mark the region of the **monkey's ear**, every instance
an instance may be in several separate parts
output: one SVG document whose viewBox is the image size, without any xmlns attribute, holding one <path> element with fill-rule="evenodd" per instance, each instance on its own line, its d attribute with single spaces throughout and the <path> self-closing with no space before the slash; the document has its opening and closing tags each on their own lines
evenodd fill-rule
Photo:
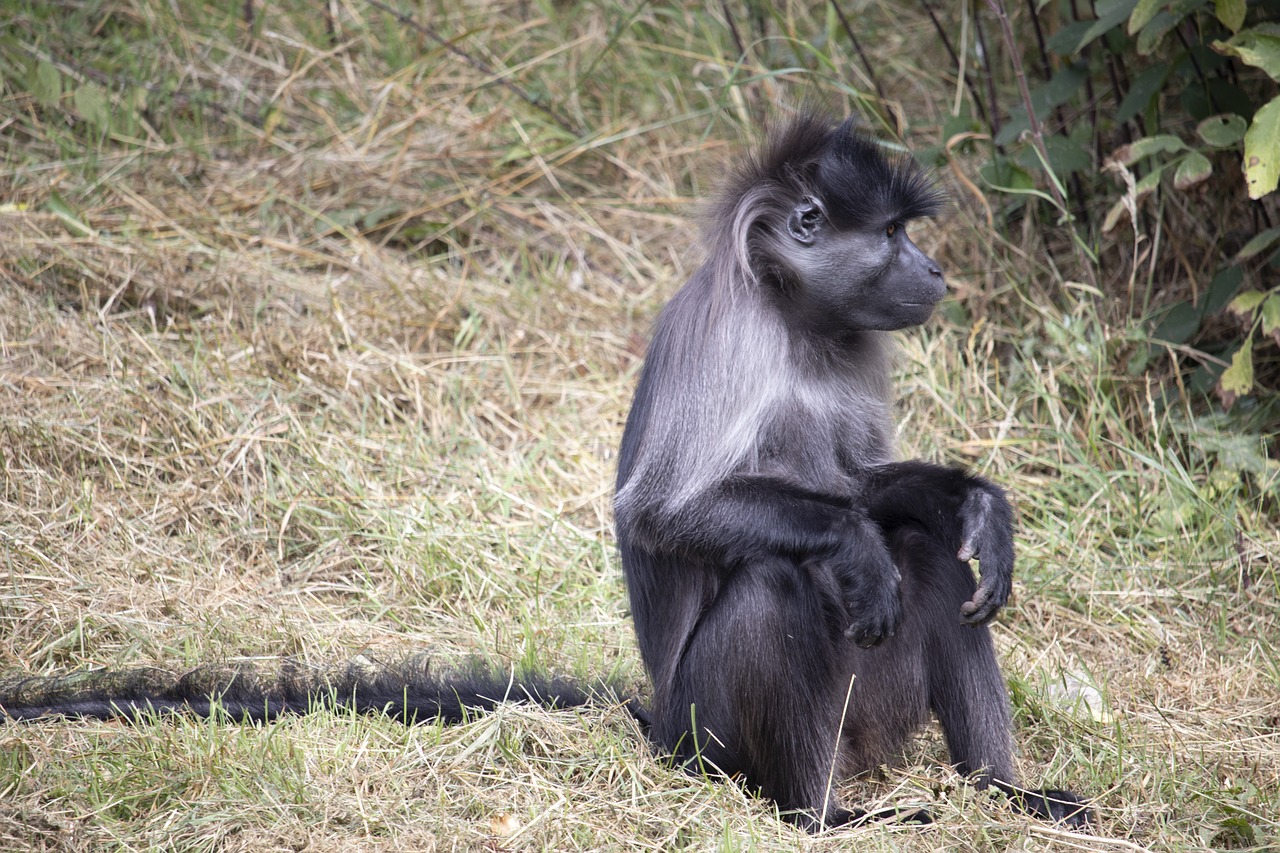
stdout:
<svg viewBox="0 0 1280 853">
<path fill-rule="evenodd" d="M 807 197 L 795 206 L 789 215 L 787 223 L 788 231 L 792 238 L 803 245 L 812 245 L 815 241 L 817 232 L 825 217 L 825 211 L 817 200 L 811 197 Z"/>
</svg>

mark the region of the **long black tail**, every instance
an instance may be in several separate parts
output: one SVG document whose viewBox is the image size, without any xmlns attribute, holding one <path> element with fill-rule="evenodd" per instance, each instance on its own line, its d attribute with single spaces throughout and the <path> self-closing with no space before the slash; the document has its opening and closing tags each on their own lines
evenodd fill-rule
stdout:
<svg viewBox="0 0 1280 853">
<path fill-rule="evenodd" d="M 587 689 L 563 679 L 530 674 L 500 673 L 476 663 L 435 672 L 425 657 L 388 665 L 356 660 L 334 668 L 317 668 L 289 659 L 268 663 L 201 666 L 179 675 L 160 669 L 99 670 L 49 678 L 0 679 L 0 719 L 27 720 L 50 716 L 134 719 L 164 714 L 221 715 L 235 721 L 263 722 L 287 714 L 303 714 L 325 709 L 345 709 L 363 713 L 386 714 L 409 724 L 441 720 L 451 724 L 505 702 L 534 704 L 550 708 L 570 708 L 592 703 L 616 703 L 617 691 L 603 683 Z M 643 723 L 645 716 L 638 704 L 629 701 L 628 708 Z"/>
</svg>

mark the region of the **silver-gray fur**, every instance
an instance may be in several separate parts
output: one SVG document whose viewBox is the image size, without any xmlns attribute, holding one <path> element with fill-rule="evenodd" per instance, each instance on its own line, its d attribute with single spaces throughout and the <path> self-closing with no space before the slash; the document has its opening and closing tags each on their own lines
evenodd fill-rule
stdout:
<svg viewBox="0 0 1280 853">
<path fill-rule="evenodd" d="M 916 462 L 894 463 L 887 331 L 923 323 L 945 291 L 941 269 L 906 237 L 906 222 L 938 210 L 939 196 L 915 163 L 886 153 L 849 124 L 801 112 L 733 173 L 704 234 L 706 261 L 660 313 L 624 434 L 615 503 L 618 538 L 640 650 L 654 684 L 650 736 L 688 768 L 735 777 L 777 802 L 784 816 L 814 831 L 858 816 L 833 804 L 828 771 L 859 772 L 887 759 L 932 710 L 942 724 L 955 766 L 981 785 L 996 784 L 1027 811 L 1080 825 L 1088 818 L 1073 794 L 1018 788 L 1012 761 L 1009 708 L 987 624 L 1009 595 L 1013 559 L 1011 510 L 998 487 L 962 472 Z M 984 565 L 980 586 L 966 562 L 979 554 Z"/>
<path fill-rule="evenodd" d="M 643 409 L 634 466 L 615 494 L 615 511 L 623 523 L 638 507 L 662 520 L 655 525 L 665 529 L 677 524 L 688 503 L 735 472 L 768 473 L 775 456 L 761 452 L 762 444 L 798 432 L 828 436 L 829 440 L 804 447 L 822 450 L 791 461 L 804 480 L 834 492 L 850 490 L 850 474 L 841 459 L 860 459 L 870 466 L 891 461 L 893 426 L 890 416 L 889 343 L 882 332 L 864 331 L 851 343 L 859 358 L 835 358 L 813 350 L 790 334 L 784 319 L 757 286 L 726 293 L 735 283 L 717 277 L 714 271 L 728 265 L 717 254 L 738 251 L 738 245 L 715 246 L 712 259 L 669 304 L 660 319 L 650 355 L 670 364 L 671 370 L 654 370 L 652 406 Z"/>
</svg>

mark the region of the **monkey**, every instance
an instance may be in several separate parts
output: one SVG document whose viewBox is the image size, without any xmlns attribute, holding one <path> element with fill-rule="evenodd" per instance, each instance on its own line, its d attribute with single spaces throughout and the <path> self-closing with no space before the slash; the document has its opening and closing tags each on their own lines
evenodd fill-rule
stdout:
<svg viewBox="0 0 1280 853">
<path fill-rule="evenodd" d="M 942 270 L 907 237 L 906 223 L 938 213 L 943 197 L 910 158 L 888 155 L 853 123 L 802 109 L 734 172 L 712 212 L 705 236 L 707 260 L 661 311 L 620 443 L 615 501 L 616 531 L 637 642 L 653 688 L 651 706 L 624 703 L 652 741 L 684 769 L 732 778 L 775 802 L 782 817 L 812 832 L 876 816 L 834 803 L 827 779 L 876 767 L 933 713 L 941 723 L 953 765 L 980 786 L 1003 789 L 1017 807 L 1040 818 L 1082 827 L 1091 820 L 1085 803 L 1069 791 L 1022 789 L 1013 768 L 1010 708 L 987 626 L 1010 596 L 1013 562 L 1012 511 L 1002 489 L 977 476 L 920 461 L 894 461 L 888 333 L 924 323 L 946 291 Z M 0 681 L 0 719 L 26 721 L 52 715 L 141 720 L 153 715 L 192 714 L 254 723 L 330 707 L 390 715 L 408 723 L 457 722 L 509 700 L 565 709 L 617 696 L 615 684 L 581 687 L 563 679 L 496 673 L 478 664 L 437 672 L 425 658 L 388 666 L 353 663 L 325 672 L 286 660 L 271 674 L 252 666 L 201 666 L 179 677 L 160 670 L 107 671 Z M 967 563 L 981 558 L 980 583 Z"/>
<path fill-rule="evenodd" d="M 997 786 L 1024 812 L 1079 827 L 1090 820 L 1082 800 L 1067 791 L 1022 789 L 1013 768 L 1009 701 L 987 626 L 1009 598 L 1013 568 L 1012 511 L 1002 489 L 977 476 L 920 461 L 894 462 L 888 333 L 924 323 L 947 291 L 941 268 L 907 236 L 907 223 L 939 212 L 943 198 L 922 168 L 906 156 L 889 156 L 850 120 L 839 123 L 814 111 L 801 111 L 736 170 L 712 211 L 704 262 L 660 313 L 623 434 L 615 493 L 616 531 L 640 653 L 652 681 L 652 737 L 679 762 L 735 778 L 775 801 L 783 816 L 814 832 L 864 817 L 832 802 L 828 779 L 876 768 L 933 712 L 941 724 L 952 764 L 980 787 Z M 982 564 L 979 583 L 968 565 L 977 556 Z"/>
</svg>

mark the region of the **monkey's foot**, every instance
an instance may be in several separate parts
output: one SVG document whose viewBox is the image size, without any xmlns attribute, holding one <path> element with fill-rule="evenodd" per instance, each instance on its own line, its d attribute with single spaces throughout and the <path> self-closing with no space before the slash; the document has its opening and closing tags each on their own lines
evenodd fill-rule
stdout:
<svg viewBox="0 0 1280 853">
<path fill-rule="evenodd" d="M 1020 811 L 1044 821 L 1062 824 L 1071 829 L 1086 829 L 1094 823 L 1093 814 L 1086 801 L 1071 792 L 1056 789 L 1016 790 L 1009 792 L 1012 804 Z"/>
</svg>

